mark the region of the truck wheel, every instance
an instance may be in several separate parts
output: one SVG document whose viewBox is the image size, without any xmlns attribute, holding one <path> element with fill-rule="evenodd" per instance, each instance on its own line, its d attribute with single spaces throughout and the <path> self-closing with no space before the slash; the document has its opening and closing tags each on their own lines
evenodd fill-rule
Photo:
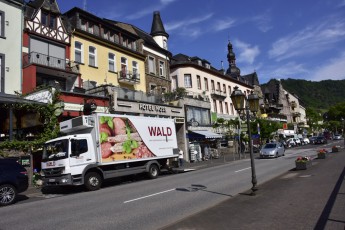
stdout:
<svg viewBox="0 0 345 230">
<path fill-rule="evenodd" d="M 102 179 L 100 175 L 98 173 L 94 172 L 89 172 L 91 173 L 87 173 L 85 177 L 85 183 L 84 181 L 85 186 L 88 191 L 92 191 L 99 190 L 102 184 Z"/>
<path fill-rule="evenodd" d="M 0 186 L 0 206 L 4 206 L 9 205 L 15 202 L 16 200 L 17 195 L 17 191 L 15 187 L 9 184 L 5 184 Z"/>
<path fill-rule="evenodd" d="M 158 177 L 159 173 L 159 169 L 157 165 L 155 164 L 151 164 L 149 167 L 149 171 L 147 172 L 148 176 L 150 179 L 154 179 Z"/>
</svg>

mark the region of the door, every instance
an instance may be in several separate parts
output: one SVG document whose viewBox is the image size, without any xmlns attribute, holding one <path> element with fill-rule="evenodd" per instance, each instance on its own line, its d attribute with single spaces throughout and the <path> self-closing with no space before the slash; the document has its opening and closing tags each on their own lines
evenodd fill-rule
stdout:
<svg viewBox="0 0 345 230">
<path fill-rule="evenodd" d="M 96 162 L 95 161 L 95 155 L 93 151 L 94 151 L 92 146 L 93 146 L 91 137 L 78 138 L 78 137 L 70 140 L 71 151 L 69 159 L 70 159 L 70 163 L 71 169 L 73 172 L 73 167 L 80 166 L 88 164 Z"/>
</svg>

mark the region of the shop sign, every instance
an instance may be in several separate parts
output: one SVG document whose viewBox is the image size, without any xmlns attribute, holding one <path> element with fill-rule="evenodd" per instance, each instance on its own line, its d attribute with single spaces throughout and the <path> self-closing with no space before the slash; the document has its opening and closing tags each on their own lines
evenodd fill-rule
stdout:
<svg viewBox="0 0 345 230">
<path fill-rule="evenodd" d="M 157 105 L 147 104 L 139 103 L 139 110 L 146 111 L 155 112 L 166 113 L 166 107 Z"/>
</svg>

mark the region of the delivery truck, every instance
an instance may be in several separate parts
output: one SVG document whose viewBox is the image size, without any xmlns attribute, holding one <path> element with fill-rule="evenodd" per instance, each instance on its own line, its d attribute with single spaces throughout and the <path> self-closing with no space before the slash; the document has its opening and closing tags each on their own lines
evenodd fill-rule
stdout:
<svg viewBox="0 0 345 230">
<path fill-rule="evenodd" d="M 162 169 L 168 167 L 170 162 L 178 157 L 178 153 L 175 124 L 173 119 L 149 117 L 108 114 L 97 113 L 87 116 L 81 116 L 64 121 L 60 123 L 60 132 L 65 135 L 48 141 L 44 144 L 42 160 L 41 164 L 42 168 L 41 173 L 43 182 L 43 186 L 75 186 L 84 185 L 86 189 L 91 191 L 100 189 L 102 182 L 106 179 L 134 174 L 145 173 L 152 179 L 156 178 Z"/>
</svg>

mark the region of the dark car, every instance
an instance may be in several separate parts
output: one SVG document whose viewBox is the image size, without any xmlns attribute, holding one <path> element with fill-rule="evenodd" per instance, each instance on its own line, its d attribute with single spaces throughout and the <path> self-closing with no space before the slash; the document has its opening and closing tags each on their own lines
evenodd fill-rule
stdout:
<svg viewBox="0 0 345 230">
<path fill-rule="evenodd" d="M 28 187 L 28 175 L 26 169 L 21 165 L 14 160 L 10 159 L 0 159 L 0 206 L 4 206 L 12 204 L 16 201 L 18 193 L 26 191 Z"/>
<path fill-rule="evenodd" d="M 327 139 L 323 136 L 319 136 L 314 140 L 314 144 L 326 144 L 327 143 Z"/>
</svg>

